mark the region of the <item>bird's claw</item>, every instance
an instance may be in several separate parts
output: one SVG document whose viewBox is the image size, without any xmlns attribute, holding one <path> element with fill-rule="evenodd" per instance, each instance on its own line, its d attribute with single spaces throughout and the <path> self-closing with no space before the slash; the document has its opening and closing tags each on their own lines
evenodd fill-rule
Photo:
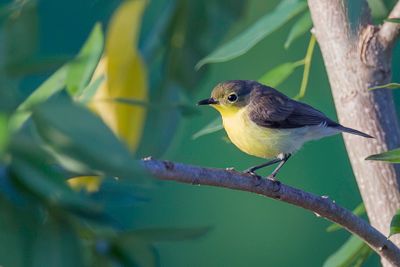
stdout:
<svg viewBox="0 0 400 267">
<path fill-rule="evenodd" d="M 273 189 L 274 187 L 273 191 L 275 192 L 278 192 L 280 190 L 281 186 L 281 182 L 275 178 L 275 175 L 270 175 L 265 178 L 273 183 Z"/>
</svg>

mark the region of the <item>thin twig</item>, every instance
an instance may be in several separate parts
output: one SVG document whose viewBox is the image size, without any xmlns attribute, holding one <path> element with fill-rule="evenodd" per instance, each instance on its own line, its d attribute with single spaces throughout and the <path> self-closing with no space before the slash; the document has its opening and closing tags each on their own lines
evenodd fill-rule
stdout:
<svg viewBox="0 0 400 267">
<path fill-rule="evenodd" d="M 321 197 L 286 185 L 281 183 L 258 179 L 251 175 L 242 173 L 232 170 L 227 170 L 207 168 L 165 161 L 154 160 L 150 158 L 142 160 L 143 166 L 155 177 L 162 180 L 172 180 L 184 183 L 199 185 L 207 185 L 251 192 L 292 204 L 296 206 L 301 207 L 342 226 L 352 233 L 358 236 L 380 255 L 396 266 L 400 266 L 400 249 L 389 240 L 381 233 L 361 218 L 356 216 L 350 211 L 338 205 L 333 201 L 326 197 Z"/>
<path fill-rule="evenodd" d="M 381 40 L 382 43 L 387 47 L 391 47 L 400 33 L 400 24 L 398 23 L 390 22 L 386 21 L 382 26 L 379 32 L 379 36 Z M 400 18 L 400 1 L 398 1 L 390 13 L 388 17 L 389 18 Z"/>
</svg>

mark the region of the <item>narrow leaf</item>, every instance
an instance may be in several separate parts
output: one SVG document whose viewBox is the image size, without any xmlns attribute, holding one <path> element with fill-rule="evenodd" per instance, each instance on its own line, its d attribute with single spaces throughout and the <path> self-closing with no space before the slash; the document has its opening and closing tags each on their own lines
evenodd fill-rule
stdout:
<svg viewBox="0 0 400 267">
<path fill-rule="evenodd" d="M 310 30 L 312 26 L 312 22 L 310 14 L 310 12 L 308 11 L 296 21 L 294 25 L 291 29 L 287 38 L 284 45 L 285 49 L 288 49 L 292 42 L 303 35 L 304 34 L 309 30 Z"/>
<path fill-rule="evenodd" d="M 400 18 L 387 18 L 389 19 L 385 19 L 385 21 L 395 23 L 400 23 Z"/>
<path fill-rule="evenodd" d="M 104 40 L 101 26 L 98 22 L 94 27 L 90 35 L 81 50 L 77 57 L 72 61 L 70 63 L 68 67 L 67 82 L 67 89 L 70 94 L 74 96 L 76 95 L 80 95 L 85 87 L 87 86 L 100 59 L 103 50 L 103 46 Z"/>
<path fill-rule="evenodd" d="M 353 235 L 335 252 L 335 253 L 328 257 L 328 259 L 324 262 L 323 267 L 353 267 L 356 262 L 360 266 L 360 260 L 365 261 L 368 256 L 371 252 L 371 249 L 359 238 Z"/>
<path fill-rule="evenodd" d="M 147 70 L 145 65 L 137 48 L 137 45 L 140 33 L 142 16 L 148 1 L 142 0 L 134 1 L 123 1 L 113 15 L 111 20 L 106 38 L 105 54 L 94 74 L 92 79 L 96 79 L 104 74 L 105 80 L 100 86 L 89 105 L 96 112 L 113 131 L 118 137 L 126 143 L 131 151 L 136 151 L 142 136 L 146 115 L 146 110 L 141 107 L 124 105 L 113 102 L 105 102 L 101 99 L 119 98 L 130 98 L 143 101 L 147 101 L 148 95 Z"/>
<path fill-rule="evenodd" d="M 39 104 L 49 99 L 50 97 L 59 92 L 64 88 L 66 84 L 66 80 L 68 69 L 67 65 L 64 65 L 58 70 L 53 74 L 32 93 L 18 108 L 16 113 L 12 116 L 10 124 L 10 129 L 14 131 L 19 129 L 28 118 L 30 117 L 31 113 L 30 109 Z"/>
<path fill-rule="evenodd" d="M 367 0 L 369 6 L 371 10 L 371 15 L 375 18 L 382 18 L 388 15 L 388 11 L 383 0 Z"/>
<path fill-rule="evenodd" d="M 115 136 L 107 126 L 96 116 L 91 112 L 85 108 L 65 100 L 49 101 L 34 110 L 33 119 L 38 132 L 48 146 L 49 150 L 67 170 L 80 174 L 106 174 L 112 176 L 140 179 L 140 174 L 142 169 L 139 164 L 125 147 Z"/>
<path fill-rule="evenodd" d="M 369 89 L 369 90 L 382 89 L 382 88 L 389 89 L 399 89 L 400 87 L 400 83 L 390 83 L 388 84 L 377 86 L 370 88 Z"/>
<path fill-rule="evenodd" d="M 280 65 L 279 65 L 266 73 L 259 79 L 257 80 L 261 83 L 272 87 L 276 87 L 277 86 L 287 79 L 294 71 L 298 66 L 302 65 L 302 62 L 298 63 L 299 62 L 287 62 L 289 63 L 284 63 Z"/>
<path fill-rule="evenodd" d="M 397 210 L 396 214 L 393 217 L 391 221 L 390 228 L 390 232 L 389 236 L 400 233 L 400 210 Z"/>
<path fill-rule="evenodd" d="M 82 252 L 83 248 L 77 235 L 71 225 L 64 221 L 58 220 L 51 220 L 42 226 L 37 235 L 37 239 L 33 248 L 33 257 L 31 266 L 35 267 L 50 266 L 68 267 L 69 266 L 84 266 Z"/>
<path fill-rule="evenodd" d="M 392 163 L 400 163 L 400 148 L 398 148 L 393 150 L 392 150 L 378 154 L 375 154 L 367 157 L 366 160 L 371 160 L 384 161 Z"/>
<path fill-rule="evenodd" d="M 196 139 L 202 136 L 212 133 L 216 132 L 223 129 L 222 121 L 220 117 L 218 117 L 212 121 L 200 130 L 194 134 L 193 133 L 192 139 Z"/>
<path fill-rule="evenodd" d="M 149 243 L 164 241 L 180 241 L 193 239 L 198 238 L 204 235 L 212 229 L 209 227 L 200 227 L 198 228 L 163 228 L 147 229 L 135 230 L 127 233 L 123 235 L 123 239 L 128 238 L 136 238 Z"/>
<path fill-rule="evenodd" d="M 224 62 L 235 58 L 246 53 L 248 51 L 259 42 L 267 36 L 282 26 L 297 14 L 306 9 L 307 5 L 305 1 L 291 0 L 283 0 L 272 12 L 267 14 L 261 18 L 253 25 L 230 41 L 214 51 L 208 56 L 198 62 L 195 69 L 198 69 L 202 66 L 209 63 Z"/>
</svg>

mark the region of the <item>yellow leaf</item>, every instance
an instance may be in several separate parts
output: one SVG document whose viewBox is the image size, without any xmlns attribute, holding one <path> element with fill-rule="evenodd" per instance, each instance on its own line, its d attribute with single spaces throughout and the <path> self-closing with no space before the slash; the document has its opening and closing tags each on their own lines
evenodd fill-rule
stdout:
<svg viewBox="0 0 400 267">
<path fill-rule="evenodd" d="M 102 181 L 102 177 L 98 176 L 80 176 L 69 179 L 68 181 L 67 181 L 70 187 L 75 190 L 78 191 L 84 190 L 88 192 L 96 192 L 98 191 Z"/>
<path fill-rule="evenodd" d="M 102 117 L 105 122 L 114 132 L 118 136 L 128 145 L 131 151 L 135 151 L 139 143 L 143 130 L 146 115 L 146 111 L 143 107 L 127 105 L 108 100 L 118 98 L 123 98 L 134 99 L 140 101 L 147 101 L 148 86 L 146 69 L 137 48 L 137 44 L 140 31 L 141 20 L 147 1 L 139 0 L 124 1 L 113 15 L 106 38 L 105 54 L 99 64 L 93 77 L 92 82 L 104 74 L 105 79 L 98 89 L 90 104 L 91 108 Z"/>
</svg>

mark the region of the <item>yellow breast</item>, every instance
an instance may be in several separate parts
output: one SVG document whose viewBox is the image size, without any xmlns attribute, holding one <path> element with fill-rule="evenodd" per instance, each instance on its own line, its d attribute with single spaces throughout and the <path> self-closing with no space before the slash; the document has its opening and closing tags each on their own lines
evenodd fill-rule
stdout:
<svg viewBox="0 0 400 267">
<path fill-rule="evenodd" d="M 244 108 L 232 110 L 218 109 L 222 117 L 224 127 L 230 139 L 239 149 L 248 154 L 264 158 L 269 158 L 274 157 L 283 152 L 285 145 L 285 141 L 288 137 L 286 132 L 281 130 L 271 129 L 259 126 L 250 120 L 245 106 Z"/>
</svg>

